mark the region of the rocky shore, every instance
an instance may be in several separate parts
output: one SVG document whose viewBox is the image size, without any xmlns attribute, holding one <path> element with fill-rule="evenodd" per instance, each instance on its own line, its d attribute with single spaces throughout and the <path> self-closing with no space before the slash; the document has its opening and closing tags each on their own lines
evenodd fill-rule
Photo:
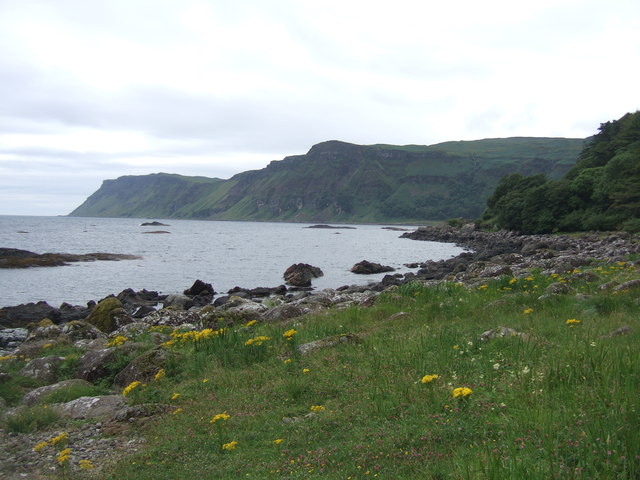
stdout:
<svg viewBox="0 0 640 480">
<path fill-rule="evenodd" d="M 624 233 L 544 236 L 523 236 L 508 232 L 482 232 L 469 225 L 462 228 L 445 226 L 425 227 L 402 234 L 403 238 L 421 241 L 454 242 L 470 250 L 449 260 L 424 262 L 408 265 L 416 271 L 404 274 L 389 274 L 380 282 L 364 286 L 346 286 L 315 292 L 305 288 L 284 285 L 254 289 L 235 288 L 223 295 L 217 294 L 211 285 L 198 280 L 180 295 L 163 295 L 153 291 L 128 289 L 85 306 L 62 305 L 55 308 L 43 302 L 0 309 L 0 358 L 0 381 L 8 385 L 15 380 L 15 374 L 31 379 L 31 386 L 22 388 L 21 396 L 8 404 L 0 397 L 0 409 L 5 420 L 39 404 L 58 390 L 70 389 L 69 381 L 88 389 L 108 381 L 111 389 L 92 396 L 84 396 L 71 401 L 49 404 L 49 408 L 65 419 L 80 420 L 70 448 L 98 466 L 103 465 L 121 450 L 140 448 L 144 441 L 132 433 L 130 426 L 143 423 L 166 411 L 163 405 L 128 406 L 120 392 L 132 381 L 149 381 L 169 359 L 170 353 L 160 345 L 171 339 L 167 332 L 176 327 L 188 330 L 216 329 L 243 325 L 250 321 L 278 323 L 301 321 L 305 315 L 356 305 L 364 307 L 372 305 L 381 292 L 408 282 L 437 283 L 443 281 L 454 281 L 473 286 L 499 276 L 525 277 L 532 269 L 561 274 L 601 260 L 623 261 L 633 254 L 640 254 L 640 237 Z M 52 463 L 45 455 L 34 456 L 31 448 L 57 432 L 15 433 L 0 430 L 0 442 L 4 447 L 0 459 L 0 474 L 5 478 L 37 478 L 48 473 Z M 68 348 L 80 353 L 72 359 L 56 355 L 42 356 L 42 351 Z M 137 342 L 118 345 L 118 338 L 134 338 L 145 334 L 154 347 L 150 349 Z M 568 294 L 567 285 L 551 285 L 542 295 Z M 25 362 L 18 372 L 8 371 L 6 363 L 18 359 Z M 309 265 L 300 264 L 313 277 L 322 274 Z M 606 285 L 612 290 L 622 286 Z"/>
</svg>

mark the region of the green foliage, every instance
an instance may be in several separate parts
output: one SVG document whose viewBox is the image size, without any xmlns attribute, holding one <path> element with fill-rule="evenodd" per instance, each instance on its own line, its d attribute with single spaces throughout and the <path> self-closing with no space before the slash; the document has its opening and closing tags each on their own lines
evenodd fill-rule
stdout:
<svg viewBox="0 0 640 480">
<path fill-rule="evenodd" d="M 524 177 L 515 173 L 502 178 L 493 194 L 489 197 L 483 219 L 492 221 L 496 226 L 525 233 L 546 233 L 558 231 L 605 230 L 625 229 L 633 231 L 636 220 L 640 219 L 640 112 L 623 116 L 620 120 L 602 124 L 599 132 L 584 149 L 577 164 L 561 180 L 553 181 L 543 180 L 541 176 Z"/>
<path fill-rule="evenodd" d="M 116 329 L 116 324 L 113 318 L 113 314 L 122 310 L 122 304 L 116 297 L 107 297 L 98 303 L 94 308 L 86 321 L 106 333 L 110 333 Z"/>
<path fill-rule="evenodd" d="M 4 421 L 6 430 L 10 432 L 23 433 L 29 433 L 47 428 L 56 423 L 60 419 L 60 415 L 55 411 L 49 408 L 46 406 L 37 406 L 24 408 L 13 414 L 6 416 Z"/>
<path fill-rule="evenodd" d="M 161 174 L 122 177 L 104 182 L 102 186 L 71 214 L 75 216 L 97 216 L 187 218 L 242 220 L 374 222 L 398 222 L 440 220 L 455 217 L 476 218 L 481 212 L 483 204 L 503 175 L 514 172 L 522 174 L 545 174 L 556 179 L 575 163 L 584 141 L 580 139 L 527 138 L 508 138 L 461 142 L 451 142 L 430 146 L 396 146 L 384 145 L 362 146 L 334 141 L 316 145 L 306 154 L 272 162 L 264 169 L 241 173 L 228 180 Z"/>
</svg>

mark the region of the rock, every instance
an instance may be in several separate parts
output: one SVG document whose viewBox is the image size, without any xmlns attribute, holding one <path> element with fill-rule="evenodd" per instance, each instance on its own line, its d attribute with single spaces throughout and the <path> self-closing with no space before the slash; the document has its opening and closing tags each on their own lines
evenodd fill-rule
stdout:
<svg viewBox="0 0 640 480">
<path fill-rule="evenodd" d="M 497 338 L 514 337 L 518 337 L 525 340 L 529 337 L 526 333 L 519 332 L 509 327 L 500 326 L 484 332 L 480 335 L 479 340 L 484 341 L 492 340 Z"/>
<path fill-rule="evenodd" d="M 170 234 L 171 232 L 163 230 L 158 230 L 156 231 L 149 231 L 141 232 L 144 234 Z"/>
<path fill-rule="evenodd" d="M 6 328 L 1 330 L 0 331 L 0 356 L 4 356 L 18 347 L 26 340 L 29 331 L 25 328 Z"/>
<path fill-rule="evenodd" d="M 198 279 L 194 283 L 190 288 L 184 291 L 184 295 L 191 296 L 214 296 L 215 292 L 211 284 L 202 281 Z"/>
<path fill-rule="evenodd" d="M 202 319 L 199 313 L 194 311 L 175 310 L 170 308 L 165 308 L 149 315 L 140 320 L 151 326 L 164 326 L 177 327 L 187 323 L 195 325 L 198 329 L 202 328 Z"/>
<path fill-rule="evenodd" d="M 167 363 L 175 354 L 159 347 L 151 350 L 137 357 L 132 361 L 120 372 L 116 376 L 114 380 L 114 385 L 120 388 L 124 388 L 134 381 L 139 381 L 144 382 L 151 381 L 161 368 L 165 368 Z"/>
<path fill-rule="evenodd" d="M 640 279 L 635 279 L 623 283 L 611 289 L 615 292 L 619 292 L 638 288 L 640 287 Z"/>
<path fill-rule="evenodd" d="M 549 295 L 557 295 L 566 294 L 570 293 L 574 291 L 574 289 L 568 285 L 564 283 L 558 282 L 554 282 L 549 285 L 545 288 L 544 292 Z"/>
<path fill-rule="evenodd" d="M 298 353 L 303 356 L 319 349 L 328 348 L 344 343 L 362 343 L 362 338 L 357 335 L 348 333 L 346 334 L 337 335 L 300 345 L 297 348 Z"/>
<path fill-rule="evenodd" d="M 87 262 L 99 260 L 107 260 L 112 261 L 134 259 L 140 259 L 136 256 L 121 254 L 101 253 L 77 254 L 55 253 L 49 253 L 39 254 L 32 252 L 21 250 L 0 248 L 0 268 L 18 268 L 41 267 L 48 267 L 68 265 L 69 262 Z"/>
<path fill-rule="evenodd" d="M 163 302 L 163 308 L 165 309 L 171 307 L 175 309 L 186 310 L 190 309 L 191 307 L 196 306 L 196 302 L 190 297 L 183 295 L 172 294 L 167 296 Z"/>
<path fill-rule="evenodd" d="M 86 340 L 91 340 L 99 338 L 105 338 L 106 334 L 90 323 L 78 320 L 74 320 L 63 325 L 61 331 L 65 335 L 71 339 L 71 341 Z"/>
<path fill-rule="evenodd" d="M 151 222 L 144 222 L 139 225 L 141 226 L 171 226 L 157 221 L 153 221 Z"/>
<path fill-rule="evenodd" d="M 57 325 L 53 324 L 48 324 L 50 325 L 39 326 L 30 332 L 25 342 L 33 342 L 41 340 L 49 340 L 57 338 L 61 336 L 62 332 L 62 328 Z"/>
<path fill-rule="evenodd" d="M 26 358 L 32 358 L 38 355 L 40 355 L 43 349 L 60 346 L 66 346 L 72 344 L 67 336 L 61 336 L 53 339 L 45 339 L 32 341 L 23 343 L 15 349 L 12 353 L 17 356 L 22 356 Z"/>
<path fill-rule="evenodd" d="M 110 338 L 113 338 L 117 336 L 121 336 L 129 338 L 132 337 L 136 337 L 146 332 L 150 329 L 151 325 L 150 322 L 138 321 L 123 326 L 109 335 Z"/>
<path fill-rule="evenodd" d="M 600 338 L 610 338 L 618 336 L 620 336 L 628 334 L 632 332 L 632 328 L 628 326 L 622 326 L 606 335 L 605 335 Z"/>
<path fill-rule="evenodd" d="M 401 311 L 394 314 L 389 317 L 388 320 L 393 321 L 400 319 L 408 319 L 413 317 L 410 313 Z"/>
<path fill-rule="evenodd" d="M 285 295 L 287 291 L 286 285 L 281 285 L 277 287 L 259 287 L 251 289 L 242 288 L 237 286 L 231 289 L 227 293 L 230 295 L 238 295 L 242 293 L 249 295 L 245 298 L 264 297 L 275 295 Z"/>
<path fill-rule="evenodd" d="M 48 357 L 37 358 L 30 361 L 18 372 L 21 375 L 30 377 L 47 384 L 55 382 L 59 366 L 64 361 L 64 357 L 54 356 L 46 356 Z"/>
<path fill-rule="evenodd" d="M 366 275 L 369 274 L 374 274 L 395 271 L 393 267 L 388 266 L 384 266 L 378 263 L 370 262 L 366 260 L 363 260 L 352 267 L 350 271 L 353 273 Z"/>
<path fill-rule="evenodd" d="M 297 305 L 287 304 L 283 304 L 270 309 L 262 315 L 262 320 L 266 322 L 276 322 L 280 321 L 294 318 L 299 317 L 307 313 L 304 309 Z"/>
<path fill-rule="evenodd" d="M 45 318 L 49 318 L 56 323 L 59 319 L 59 314 L 57 310 L 42 300 L 42 302 L 23 304 L 17 306 L 0 308 L 0 326 L 8 328 L 21 328 L 25 327 L 30 323 L 36 323 Z"/>
<path fill-rule="evenodd" d="M 114 297 L 107 297 L 99 302 L 92 311 L 86 321 L 96 327 L 101 331 L 105 333 L 110 333 L 124 325 L 133 322 L 133 319 L 124 311 L 121 301 Z"/>
<path fill-rule="evenodd" d="M 92 387 L 91 383 L 81 379 L 69 379 L 50 385 L 37 388 L 29 392 L 24 396 L 23 403 L 27 405 L 32 405 L 38 403 L 54 392 L 67 389 L 74 387 Z"/>
<path fill-rule="evenodd" d="M 107 396 L 87 397 L 81 397 L 73 401 L 61 404 L 53 404 L 49 407 L 60 413 L 61 417 L 73 419 L 106 419 L 110 418 L 123 408 L 126 407 L 125 398 L 121 395 L 105 395 Z"/>
<path fill-rule="evenodd" d="M 100 348 L 85 352 L 78 361 L 75 374 L 79 378 L 90 382 L 94 382 L 112 373 L 110 364 L 114 364 L 117 360 L 117 353 L 115 348 Z"/>
<path fill-rule="evenodd" d="M 163 404 L 139 404 L 141 405 L 130 406 L 126 406 L 119 410 L 111 417 L 111 421 L 116 421 L 121 422 L 154 416 L 172 411 L 175 407 L 171 405 Z"/>
<path fill-rule="evenodd" d="M 307 264 L 301 263 L 294 264 L 287 268 L 283 275 L 285 282 L 292 286 L 303 287 L 310 287 L 312 278 L 317 278 L 323 276 L 323 272 L 320 268 Z"/>
</svg>

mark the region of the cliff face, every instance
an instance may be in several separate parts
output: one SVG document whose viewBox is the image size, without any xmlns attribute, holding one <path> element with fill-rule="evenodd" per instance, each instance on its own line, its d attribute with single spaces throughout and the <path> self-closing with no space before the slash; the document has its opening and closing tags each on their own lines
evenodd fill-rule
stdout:
<svg viewBox="0 0 640 480">
<path fill-rule="evenodd" d="M 399 146 L 381 145 L 363 146 L 334 141 L 314 145 L 307 154 L 288 157 L 271 163 L 263 169 L 241 173 L 227 180 L 160 174 L 121 177 L 116 180 L 106 180 L 101 187 L 70 215 L 75 216 L 145 217 L 289 221 L 397 222 L 479 216 L 485 207 L 486 198 L 491 194 L 502 176 L 509 173 L 535 174 L 542 173 L 557 179 L 573 166 L 584 144 L 583 139 L 535 138 L 510 138 L 446 143 L 430 146 Z"/>
</svg>

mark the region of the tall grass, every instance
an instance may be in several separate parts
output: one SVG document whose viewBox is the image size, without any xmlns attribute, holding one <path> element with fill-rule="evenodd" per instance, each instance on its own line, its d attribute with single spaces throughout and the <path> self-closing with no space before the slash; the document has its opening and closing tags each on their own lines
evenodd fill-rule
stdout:
<svg viewBox="0 0 640 480">
<path fill-rule="evenodd" d="M 590 479 L 637 478 L 640 474 L 640 385 L 638 335 L 640 302 L 636 290 L 613 294 L 597 286 L 612 279 L 619 282 L 639 276 L 632 266 L 614 264 L 593 268 L 597 278 L 586 277 L 577 272 L 550 276 L 536 271 L 529 277 L 515 279 L 507 277 L 469 287 L 451 283 L 428 287 L 418 284 L 405 285 L 381 296 L 374 307 L 338 310 L 284 325 L 258 324 L 234 328 L 198 341 L 177 342 L 168 346 L 182 354 L 180 363 L 165 377 L 138 390 L 139 400 L 163 401 L 176 406 L 174 411 L 144 428 L 149 447 L 102 472 L 104 478 L 159 479 L 182 478 L 265 478 L 522 479 L 577 478 Z M 303 356 L 296 354 L 295 345 L 347 332 L 357 334 L 362 341 L 344 343 Z M 526 335 L 480 341 L 480 333 L 498 326 L 508 326 Z M 562 282 L 581 294 L 541 297 L 548 284 Z M 629 335 L 609 337 L 608 333 L 625 324 L 633 328 Z M 226 411 L 230 419 L 211 424 L 212 416 Z M 454 389 L 463 387 L 472 393 L 454 398 Z M 258 345 L 246 341 L 261 336 L 268 338 Z M 298 332 L 289 339 L 282 334 L 292 328 Z M 439 375 L 430 382 L 421 382 L 427 374 Z M 221 445 L 236 441 L 235 449 L 224 449 Z"/>
</svg>

